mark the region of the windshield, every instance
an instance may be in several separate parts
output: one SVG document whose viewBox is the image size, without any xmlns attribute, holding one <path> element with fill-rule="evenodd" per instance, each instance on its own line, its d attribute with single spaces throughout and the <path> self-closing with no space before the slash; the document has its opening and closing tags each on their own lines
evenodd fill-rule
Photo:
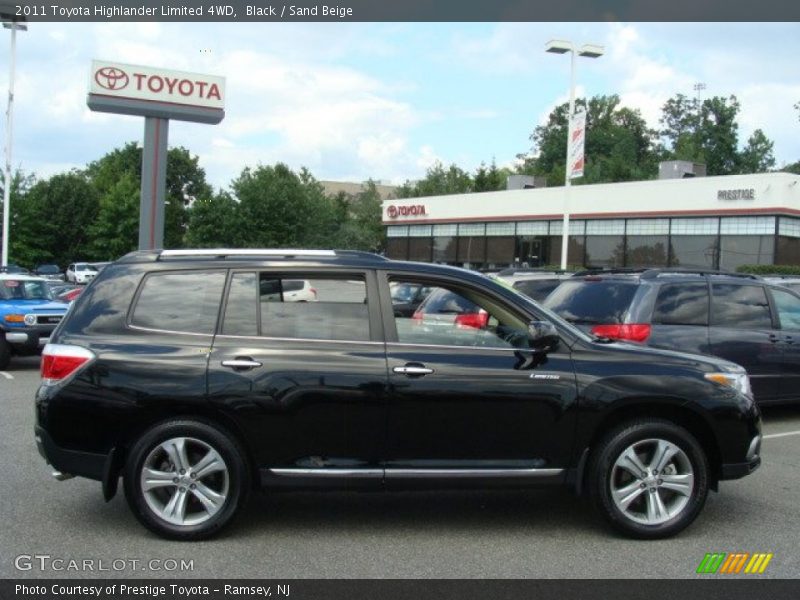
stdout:
<svg viewBox="0 0 800 600">
<path fill-rule="evenodd" d="M 90 265 L 86 264 L 82 264 L 78 263 L 80 264 L 76 264 L 75 270 L 77 271 L 81 271 L 96 272 L 97 270 L 96 268 Z"/>
<path fill-rule="evenodd" d="M 5 279 L 0 282 L 0 297 L 5 300 L 22 299 L 45 299 L 47 300 L 52 299 L 49 288 L 45 282 L 33 280 L 25 280 Z"/>
<path fill-rule="evenodd" d="M 413 301 L 421 286 L 419 285 L 404 283 L 393 283 L 391 286 L 391 297 L 394 303 L 408 303 Z"/>
</svg>

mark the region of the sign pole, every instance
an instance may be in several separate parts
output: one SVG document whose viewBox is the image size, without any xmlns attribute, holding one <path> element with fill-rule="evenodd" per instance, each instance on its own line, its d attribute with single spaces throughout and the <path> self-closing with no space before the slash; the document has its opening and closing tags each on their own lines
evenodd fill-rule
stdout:
<svg viewBox="0 0 800 600">
<path fill-rule="evenodd" d="M 154 117 L 145 117 L 140 203 L 139 244 L 139 250 L 147 250 L 164 249 L 164 224 L 166 188 L 166 170 L 167 160 L 169 119 Z"/>
</svg>

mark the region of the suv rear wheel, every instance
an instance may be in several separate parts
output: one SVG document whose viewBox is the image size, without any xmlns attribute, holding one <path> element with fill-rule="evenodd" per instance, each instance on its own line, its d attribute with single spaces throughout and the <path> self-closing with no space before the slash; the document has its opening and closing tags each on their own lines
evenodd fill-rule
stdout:
<svg viewBox="0 0 800 600">
<path fill-rule="evenodd" d="M 250 477 L 243 453 L 235 441 L 216 427 L 202 421 L 183 419 L 164 422 L 145 432 L 132 447 L 125 466 L 124 481 L 126 498 L 135 515 L 146 527 L 163 536 L 180 540 L 195 540 L 210 537 L 230 522 L 246 499 L 250 488 Z"/>
<path fill-rule="evenodd" d="M 640 538 L 660 538 L 672 535 L 687 527 L 701 511 L 708 493 L 708 462 L 702 448 L 689 432 L 673 423 L 657 419 L 643 419 L 623 424 L 610 432 L 601 441 L 591 463 L 589 488 L 597 508 L 610 524 L 628 535 Z"/>
</svg>

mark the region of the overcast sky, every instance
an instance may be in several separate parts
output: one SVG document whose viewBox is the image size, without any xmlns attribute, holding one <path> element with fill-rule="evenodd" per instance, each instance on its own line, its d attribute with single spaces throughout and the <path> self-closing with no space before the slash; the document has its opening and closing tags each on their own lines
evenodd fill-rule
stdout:
<svg viewBox="0 0 800 600">
<path fill-rule="evenodd" d="M 306 165 L 318 179 L 361 181 L 372 178 L 395 183 L 420 177 L 436 159 L 472 170 L 483 161 L 509 165 L 518 153 L 530 151 L 529 133 L 568 95 L 569 58 L 543 52 L 545 43 L 552 37 L 605 45 L 607 54 L 599 59 L 578 59 L 578 95 L 619 94 L 626 105 L 639 108 L 652 126 L 657 126 L 662 103 L 678 92 L 693 96 L 695 82 L 707 85 L 703 95 L 736 95 L 743 107 L 739 119 L 741 144 L 758 127 L 774 142 L 778 166 L 800 160 L 800 121 L 793 105 L 800 100 L 800 24 L 687 24 L 601 23 L 579 24 L 419 24 L 349 23 L 311 24 L 35 23 L 19 35 L 13 166 L 42 176 L 82 166 L 126 142 L 143 138 L 142 118 L 91 113 L 85 105 L 91 58 L 221 75 L 227 78 L 226 119 L 217 126 L 172 122 L 169 144 L 184 146 L 198 156 L 213 186 L 224 187 L 245 167 L 284 161 L 294 168 Z M 6 83 L 9 55 L 8 30 L 3 30 L 0 39 L 0 82 Z"/>
</svg>

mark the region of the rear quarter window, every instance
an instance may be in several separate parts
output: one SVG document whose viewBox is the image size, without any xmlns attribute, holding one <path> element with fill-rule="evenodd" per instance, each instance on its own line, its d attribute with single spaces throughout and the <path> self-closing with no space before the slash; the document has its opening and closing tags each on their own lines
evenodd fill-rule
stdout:
<svg viewBox="0 0 800 600">
<path fill-rule="evenodd" d="M 210 272 L 188 271 L 184 272 L 152 273 L 145 278 L 130 320 L 132 326 L 150 329 L 210 335 L 214 333 L 226 274 L 222 271 Z"/>
<path fill-rule="evenodd" d="M 548 296 L 544 304 L 564 319 L 571 322 L 588 324 L 601 323 L 622 323 L 639 285 L 633 282 L 603 280 L 597 281 L 582 281 L 565 281 Z"/>
<path fill-rule="evenodd" d="M 683 283 L 663 284 L 659 290 L 655 305 L 652 321 L 653 323 L 669 325 L 708 325 L 709 302 L 708 287 L 705 282 L 687 282 Z"/>
</svg>

